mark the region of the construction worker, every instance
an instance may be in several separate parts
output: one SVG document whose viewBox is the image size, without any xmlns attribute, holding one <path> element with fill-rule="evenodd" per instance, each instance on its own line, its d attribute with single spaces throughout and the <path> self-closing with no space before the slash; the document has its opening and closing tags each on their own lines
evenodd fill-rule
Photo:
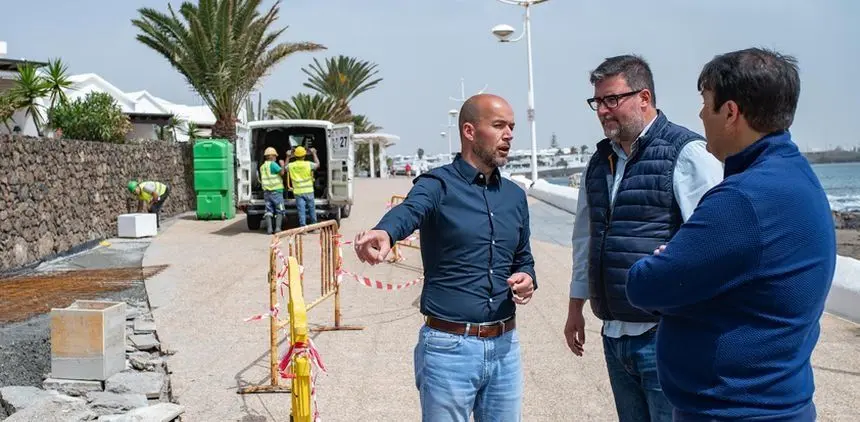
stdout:
<svg viewBox="0 0 860 422">
<path fill-rule="evenodd" d="M 290 187 L 295 197 L 299 223 L 300 227 L 305 226 L 308 213 L 310 216 L 310 223 L 313 224 L 317 223 L 315 207 L 313 172 L 319 168 L 319 161 L 315 147 L 309 149 L 313 158 L 313 163 L 306 160 L 307 150 L 301 146 L 297 146 L 294 151 L 288 152 L 288 157 L 292 156 L 296 159 L 288 164 L 288 180 L 291 182 Z"/>
<path fill-rule="evenodd" d="M 277 158 L 278 154 L 276 149 L 272 147 L 268 147 L 264 152 L 265 162 L 261 165 L 259 173 L 261 185 L 264 192 L 265 208 L 264 221 L 265 221 L 268 234 L 281 231 L 283 220 L 285 214 L 283 177 L 285 172 L 283 159 L 278 163 L 274 162 Z M 274 217 L 274 225 L 271 219 Z"/>
<path fill-rule="evenodd" d="M 168 197 L 170 192 L 169 186 L 163 183 L 155 181 L 148 181 L 140 182 L 132 180 L 128 182 L 127 187 L 130 192 L 137 197 L 139 201 L 138 210 L 139 213 L 147 212 L 156 214 L 157 228 L 160 228 L 160 213 L 164 203 Z"/>
</svg>

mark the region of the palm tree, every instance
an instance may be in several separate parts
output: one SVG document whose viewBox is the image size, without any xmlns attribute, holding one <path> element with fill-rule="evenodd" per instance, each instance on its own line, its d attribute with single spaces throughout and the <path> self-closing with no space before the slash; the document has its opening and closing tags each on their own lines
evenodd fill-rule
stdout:
<svg viewBox="0 0 860 422">
<path fill-rule="evenodd" d="M 350 116 L 351 112 L 349 106 L 350 102 L 363 93 L 377 86 L 382 78 L 373 79 L 377 73 L 377 64 L 342 55 L 339 56 L 326 59 L 324 66 L 315 58 L 313 64 L 309 65 L 310 70 L 302 67 L 302 71 L 310 77 L 304 86 L 324 95 L 332 98 L 341 104 Z"/>
<path fill-rule="evenodd" d="M 334 123 L 342 123 L 348 120 L 346 112 L 341 105 L 330 97 L 323 96 L 319 94 L 312 94 L 300 93 L 295 95 L 288 101 L 274 99 L 269 101 L 267 108 L 267 113 L 270 118 L 283 119 L 300 119 L 323 120 L 330 121 Z"/>
<path fill-rule="evenodd" d="M 278 16 L 279 0 L 263 16 L 257 11 L 262 0 L 200 0 L 198 5 L 186 1 L 180 6 L 178 15 L 170 4 L 166 14 L 150 8 L 142 8 L 138 10 L 140 17 L 131 21 L 140 31 L 136 39 L 161 55 L 184 76 L 211 109 L 216 118 L 212 131 L 213 136 L 234 140 L 236 136 L 236 123 L 239 108 L 262 78 L 281 61 L 294 53 L 314 51 L 325 49 L 322 45 L 309 42 L 275 44 L 276 40 L 287 28 L 271 29 Z"/>
<path fill-rule="evenodd" d="M 68 104 L 68 99 L 65 90 L 72 90 L 73 83 L 67 76 L 68 67 L 58 58 L 49 61 L 45 74 L 43 78 L 48 86 L 48 93 L 50 97 L 49 113 L 53 110 L 56 104 Z"/>
<path fill-rule="evenodd" d="M 202 131 L 196 123 L 188 121 L 184 130 L 185 134 L 189 137 L 189 142 L 193 142 L 197 139 L 202 137 Z"/>
<path fill-rule="evenodd" d="M 8 92 L 0 94 L 0 123 L 2 123 L 10 134 L 12 133 L 12 129 L 9 124 L 9 122 L 16 123 L 13 117 L 15 113 L 20 107 L 20 100 L 16 97 Z"/>
<path fill-rule="evenodd" d="M 358 115 L 353 115 L 351 118 L 354 128 L 354 133 L 373 133 L 378 131 L 383 128 L 374 124 L 364 115 Z"/>
<path fill-rule="evenodd" d="M 376 132 L 382 129 L 382 127 L 377 126 L 370 121 L 365 115 L 353 115 L 351 119 L 354 127 L 354 133 L 371 133 Z M 355 168 L 359 170 L 368 169 L 369 171 L 369 144 L 360 144 L 356 146 L 355 155 Z"/>
<path fill-rule="evenodd" d="M 29 62 L 18 66 L 18 76 L 15 84 L 9 91 L 9 95 L 18 101 L 18 108 L 25 108 L 25 117 L 32 117 L 38 136 L 42 137 L 42 130 L 44 119 L 41 109 L 43 106 L 37 101 L 49 94 L 50 88 L 48 82 L 37 73 L 37 67 Z"/>
</svg>

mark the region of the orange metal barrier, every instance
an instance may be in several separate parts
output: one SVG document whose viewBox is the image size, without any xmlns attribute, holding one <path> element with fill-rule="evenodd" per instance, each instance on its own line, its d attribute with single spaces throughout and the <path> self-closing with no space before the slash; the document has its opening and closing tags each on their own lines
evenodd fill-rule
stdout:
<svg viewBox="0 0 860 422">
<path fill-rule="evenodd" d="M 269 294 L 271 315 L 270 320 L 270 385 L 250 386 L 240 389 L 237 393 L 287 392 L 294 390 L 294 395 L 304 392 L 296 390 L 296 380 L 293 376 L 304 377 L 305 368 L 309 371 L 311 366 L 294 362 L 291 366 L 297 373 L 289 374 L 293 381 L 293 388 L 280 384 L 278 342 L 278 331 L 289 324 L 288 339 L 291 346 L 308 344 L 306 312 L 318 305 L 330 297 L 334 297 L 334 325 L 315 328 L 309 331 L 361 330 L 365 327 L 341 325 L 340 294 L 340 286 L 337 281 L 338 264 L 341 260 L 337 244 L 338 234 L 337 221 L 329 220 L 315 224 L 280 232 L 273 235 L 269 258 Z M 304 236 L 315 230 L 319 230 L 320 254 L 320 296 L 305 306 L 303 289 L 304 273 L 300 270 L 304 265 Z M 289 319 L 280 320 L 276 317 L 285 306 L 278 303 L 279 288 L 289 289 L 288 303 L 286 307 L 289 313 Z M 286 260 L 286 273 L 279 277 L 279 270 Z M 285 241 L 287 248 L 282 250 L 282 246 Z M 281 281 L 286 274 L 286 282 Z"/>
<path fill-rule="evenodd" d="M 400 262 L 403 258 L 399 248 L 401 246 L 420 250 L 420 244 L 411 238 L 417 238 L 421 235 L 417 229 L 410 237 L 410 239 L 397 241 L 392 248 L 393 255 L 390 260 L 392 262 Z M 403 202 L 406 197 L 402 195 L 393 195 L 389 203 L 391 208 Z"/>
</svg>

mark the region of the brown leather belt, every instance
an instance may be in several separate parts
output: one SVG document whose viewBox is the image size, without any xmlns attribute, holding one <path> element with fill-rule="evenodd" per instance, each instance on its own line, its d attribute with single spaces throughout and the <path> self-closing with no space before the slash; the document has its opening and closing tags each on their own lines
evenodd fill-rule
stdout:
<svg viewBox="0 0 860 422">
<path fill-rule="evenodd" d="M 499 336 L 516 328 L 516 318 L 512 317 L 506 320 L 495 323 L 468 324 L 468 333 L 466 333 L 467 324 L 447 321 L 428 316 L 425 320 L 425 325 L 431 328 L 450 333 L 460 335 L 465 334 L 482 338 L 490 338 Z"/>
</svg>

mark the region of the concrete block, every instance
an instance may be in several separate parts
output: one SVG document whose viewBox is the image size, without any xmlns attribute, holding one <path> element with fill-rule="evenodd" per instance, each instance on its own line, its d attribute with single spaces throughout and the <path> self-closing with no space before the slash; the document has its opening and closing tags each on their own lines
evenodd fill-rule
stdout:
<svg viewBox="0 0 860 422">
<path fill-rule="evenodd" d="M 54 390 L 70 396 L 85 396 L 88 392 L 103 391 L 103 381 L 94 381 L 70 379 L 48 378 L 43 381 L 43 388 L 46 390 Z"/>
<path fill-rule="evenodd" d="M 155 371 L 164 367 L 164 360 L 158 356 L 154 356 L 146 352 L 134 352 L 129 355 L 128 359 L 133 369 L 144 371 Z"/>
<path fill-rule="evenodd" d="M 7 413 L 11 414 L 22 410 L 42 400 L 58 395 L 57 391 L 47 391 L 31 386 L 9 386 L 0 388 L 0 403 Z"/>
<path fill-rule="evenodd" d="M 125 327 L 125 302 L 92 301 L 78 300 L 67 308 L 55 308 L 51 310 L 51 376 L 57 378 L 103 381 L 124 369 L 126 344 Z"/>
<path fill-rule="evenodd" d="M 12 414 L 3 422 L 32 422 L 36 421 L 45 422 L 84 422 L 94 420 L 98 416 L 87 405 L 85 400 L 77 398 L 60 395 L 55 395 L 39 401 L 21 411 Z"/>
<path fill-rule="evenodd" d="M 123 238 L 135 238 L 148 237 L 157 235 L 157 222 L 155 214 L 147 213 L 135 213 L 133 214 L 123 214 L 119 216 L 117 221 L 118 233 L 118 237 Z"/>
<path fill-rule="evenodd" d="M 106 381 L 106 391 L 121 394 L 142 394 L 149 398 L 159 398 L 166 381 L 165 374 L 158 372 L 122 372 L 114 375 Z"/>
<path fill-rule="evenodd" d="M 134 319 L 133 331 L 137 334 L 147 334 L 152 333 L 156 331 L 156 326 L 154 321 L 146 319 L 140 318 Z"/>
<path fill-rule="evenodd" d="M 87 395 L 88 405 L 99 415 L 108 415 L 125 412 L 134 409 L 148 406 L 148 401 L 145 395 L 139 394 L 120 394 L 108 392 L 94 392 Z"/>
<path fill-rule="evenodd" d="M 135 409 L 123 415 L 112 415 L 99 417 L 98 422 L 139 422 L 143 421 L 150 422 L 169 422 L 174 420 L 184 413 L 184 407 L 173 403 L 161 403 L 154 405 Z"/>
<path fill-rule="evenodd" d="M 158 340 L 151 334 L 141 334 L 139 335 L 133 335 L 129 336 L 129 339 L 134 346 L 139 350 L 149 350 L 156 349 L 159 345 Z"/>
</svg>

